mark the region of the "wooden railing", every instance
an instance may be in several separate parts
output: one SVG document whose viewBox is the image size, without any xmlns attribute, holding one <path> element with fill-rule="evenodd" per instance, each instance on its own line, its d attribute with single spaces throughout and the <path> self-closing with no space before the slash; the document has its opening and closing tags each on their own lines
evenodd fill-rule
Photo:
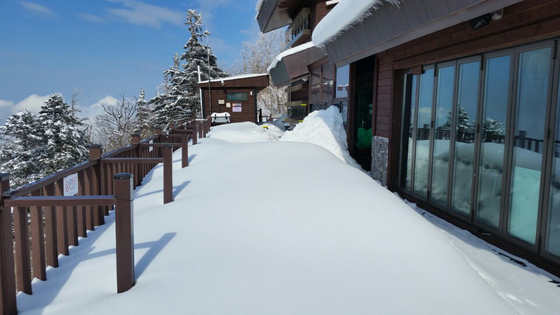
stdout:
<svg viewBox="0 0 560 315">
<path fill-rule="evenodd" d="M 94 231 L 96 226 L 104 225 L 104 218 L 114 206 L 117 238 L 117 292 L 124 292 L 134 285 L 133 232 L 131 228 L 132 200 L 131 191 L 142 183 L 142 179 L 159 163 L 163 163 L 163 203 L 173 202 L 172 171 L 172 150 L 182 147 L 182 167 L 188 166 L 188 140 L 192 139 L 193 145 L 198 143 L 198 135 L 205 137 L 210 127 L 208 119 L 196 122 L 184 122 L 177 126 L 170 125 L 165 132 L 156 128 L 156 134 L 148 139 L 140 140 L 140 135 L 132 135 L 131 145 L 103 154 L 101 145 L 90 145 L 89 160 L 41 179 L 16 190 L 10 190 L 9 181 L 9 174 L 0 174 L 1 184 L 0 215 L 0 306 L 1 314 L 17 314 L 16 291 L 32 294 L 31 280 L 35 277 L 41 280 L 47 280 L 46 266 L 58 267 L 58 255 L 69 255 L 69 246 L 79 246 L 78 237 L 87 237 L 87 231 Z M 77 174 L 79 185 L 78 196 L 64 196 L 64 178 L 72 174 Z"/>
</svg>

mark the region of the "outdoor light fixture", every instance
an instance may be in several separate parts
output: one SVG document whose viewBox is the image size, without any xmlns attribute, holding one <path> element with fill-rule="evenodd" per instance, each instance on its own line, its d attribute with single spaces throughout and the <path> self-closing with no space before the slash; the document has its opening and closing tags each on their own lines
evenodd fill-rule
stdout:
<svg viewBox="0 0 560 315">
<path fill-rule="evenodd" d="M 489 24 L 491 20 L 496 20 L 500 19 L 503 15 L 503 9 L 499 9 L 490 13 L 485 14 L 481 16 L 470 20 L 471 28 L 474 30 L 480 28 Z"/>
<path fill-rule="evenodd" d="M 488 13 L 476 18 L 470 20 L 471 27 L 474 31 L 475 30 L 489 24 L 492 18 L 490 13 Z"/>
</svg>

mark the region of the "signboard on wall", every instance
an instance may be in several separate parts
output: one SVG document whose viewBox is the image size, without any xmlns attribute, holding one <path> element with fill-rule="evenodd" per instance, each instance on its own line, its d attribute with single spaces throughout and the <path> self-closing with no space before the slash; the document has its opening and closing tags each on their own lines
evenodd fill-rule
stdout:
<svg viewBox="0 0 560 315">
<path fill-rule="evenodd" d="M 242 112 L 242 104 L 240 103 L 233 103 L 232 106 L 233 104 L 232 112 Z"/>
<path fill-rule="evenodd" d="M 63 178 L 63 190 L 64 196 L 74 196 L 78 194 L 78 177 L 77 173 L 75 173 Z"/>
</svg>

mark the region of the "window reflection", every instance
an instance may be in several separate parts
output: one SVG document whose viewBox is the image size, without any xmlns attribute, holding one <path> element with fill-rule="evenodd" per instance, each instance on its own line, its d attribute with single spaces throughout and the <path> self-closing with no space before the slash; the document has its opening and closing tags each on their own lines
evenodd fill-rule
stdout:
<svg viewBox="0 0 560 315">
<path fill-rule="evenodd" d="M 509 83 L 509 79 L 511 57 L 509 55 L 486 59 L 485 83 L 484 89 L 482 133 L 481 158 L 479 170 L 479 181 L 477 207 L 476 219 L 492 227 L 497 228 L 499 224 L 500 208 L 502 198 L 502 181 L 504 150 L 504 144 L 506 128 L 506 118 L 508 102 Z"/>
<path fill-rule="evenodd" d="M 508 233 L 530 244 L 535 244 L 538 213 L 544 131 L 548 91 L 551 54 L 551 47 L 537 50 L 521 53 L 519 57 L 519 64 L 517 94 L 517 104 L 513 162 L 510 201 L 510 212 L 508 226 Z"/>
<path fill-rule="evenodd" d="M 429 156 L 429 148 L 430 128 L 432 112 L 433 93 L 434 81 L 434 68 L 425 70 L 423 74 L 420 77 L 419 104 L 417 116 L 416 131 L 415 163 L 414 186 L 414 192 L 423 197 L 427 197 L 428 179 L 429 170 L 428 166 Z"/>
<path fill-rule="evenodd" d="M 348 94 L 349 82 L 349 65 L 346 65 L 336 69 L 336 90 L 335 92 L 336 98 L 347 98 Z"/>
<path fill-rule="evenodd" d="M 447 199 L 448 178 L 449 168 L 449 155 L 451 128 L 451 124 L 454 84 L 455 72 L 455 66 L 450 66 L 446 67 L 438 68 L 435 120 L 433 161 L 432 170 L 432 192 L 431 199 L 436 203 L 445 206 Z"/>
<path fill-rule="evenodd" d="M 479 83 L 480 61 L 463 64 L 459 65 L 459 78 L 457 96 L 455 127 L 455 148 L 454 163 L 452 205 L 452 210 L 459 213 L 467 216 L 470 214 L 471 204 L 472 180 L 474 159 L 475 121 L 477 114 L 478 95 Z"/>
</svg>

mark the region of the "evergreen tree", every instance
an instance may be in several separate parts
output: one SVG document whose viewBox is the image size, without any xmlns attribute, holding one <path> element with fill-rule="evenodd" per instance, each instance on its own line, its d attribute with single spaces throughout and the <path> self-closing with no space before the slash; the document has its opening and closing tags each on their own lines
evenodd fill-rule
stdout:
<svg viewBox="0 0 560 315">
<path fill-rule="evenodd" d="M 36 115 L 26 110 L 15 114 L 8 118 L 5 125 L 0 127 L 0 171 L 4 173 L 10 173 L 12 176 L 11 180 L 13 187 L 18 187 L 27 184 L 40 178 L 39 174 L 42 167 L 41 151 L 43 147 L 41 138 L 37 135 L 39 127 Z"/>
<path fill-rule="evenodd" d="M 187 15 L 187 24 L 192 36 L 184 46 L 185 51 L 180 58 L 186 62 L 183 66 L 185 70 L 184 90 L 186 93 L 184 103 L 187 107 L 190 118 L 194 118 L 198 112 L 200 104 L 200 98 L 198 84 L 198 67 L 200 67 L 201 73 L 201 77 L 202 81 L 226 77 L 227 75 L 221 70 L 217 64 L 217 59 L 209 46 L 203 44 L 203 40 L 210 36 L 210 32 L 201 30 L 203 24 L 201 15 L 195 10 L 188 10 Z"/>
<path fill-rule="evenodd" d="M 75 111 L 64 101 L 60 95 L 52 95 L 46 103 L 41 108 L 38 119 L 38 127 L 37 135 L 42 138 L 44 148 L 41 152 L 41 157 L 43 160 L 43 166 L 39 173 L 40 178 L 84 161 L 88 155 L 88 151 L 86 147 L 86 138 L 83 124 L 75 115 Z"/>
<path fill-rule="evenodd" d="M 458 132 L 463 133 L 469 133 L 474 132 L 473 124 L 470 120 L 467 112 L 464 107 L 459 104 L 457 114 L 457 123 L 456 128 Z M 451 130 L 452 111 L 448 111 L 447 120 L 442 126 L 444 130 Z"/>
<path fill-rule="evenodd" d="M 153 134 L 153 128 L 150 122 L 151 120 L 151 111 L 150 107 L 148 103 L 145 99 L 145 91 L 141 88 L 139 96 L 136 103 L 136 118 L 134 126 L 135 132 L 139 132 L 142 138 L 147 138 Z"/>
<path fill-rule="evenodd" d="M 153 115 L 151 122 L 153 126 L 165 127 L 169 122 L 177 122 L 189 118 L 190 111 L 183 100 L 187 97 L 186 87 L 184 83 L 186 75 L 181 70 L 180 62 L 178 54 L 175 54 L 174 59 L 174 64 L 164 72 L 165 83 L 164 85 L 164 93 L 159 93 L 149 101 L 149 105 L 153 105 Z"/>
</svg>

